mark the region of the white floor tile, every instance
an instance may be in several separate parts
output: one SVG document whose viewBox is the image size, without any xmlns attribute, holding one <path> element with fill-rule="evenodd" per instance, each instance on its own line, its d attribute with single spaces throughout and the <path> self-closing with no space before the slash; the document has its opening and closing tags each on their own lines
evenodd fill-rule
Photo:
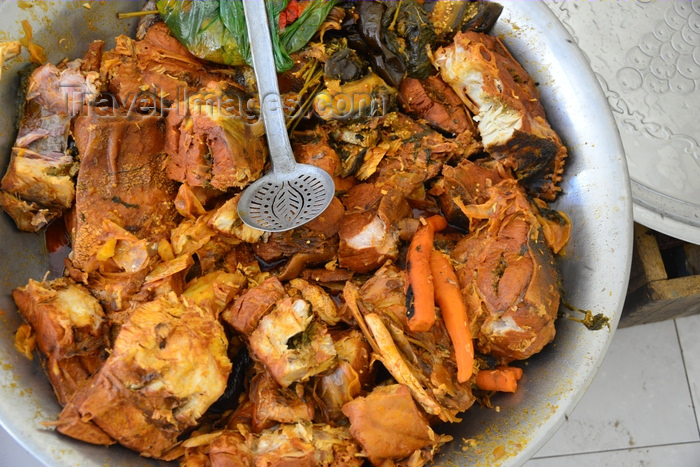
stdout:
<svg viewBox="0 0 700 467">
<path fill-rule="evenodd" d="M 694 316 L 677 319 L 676 323 L 685 365 L 692 398 L 694 404 L 696 416 L 696 421 L 700 421 L 700 314 Z"/>
<path fill-rule="evenodd" d="M 43 467 L 43 464 L 37 460 L 27 452 L 18 444 L 14 440 L 1 426 L 0 428 L 0 466 L 35 467 Z"/>
<path fill-rule="evenodd" d="M 553 457 L 533 459 L 526 463 L 523 467 L 643 467 L 700 467 L 700 442 L 685 444 L 628 449 L 623 450 L 573 455 L 563 457 Z"/>
<path fill-rule="evenodd" d="M 616 334 L 603 364 L 592 384 L 575 410 L 555 435 L 534 457 L 542 457 L 679 443 L 696 441 L 700 440 L 687 382 L 676 331 L 673 320 L 654 324 L 637 326 L 620 330 Z"/>
</svg>

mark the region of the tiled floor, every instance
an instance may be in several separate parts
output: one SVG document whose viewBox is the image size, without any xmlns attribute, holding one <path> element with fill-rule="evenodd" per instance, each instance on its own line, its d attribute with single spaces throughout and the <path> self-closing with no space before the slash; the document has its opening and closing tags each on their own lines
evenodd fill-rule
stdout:
<svg viewBox="0 0 700 467">
<path fill-rule="evenodd" d="M 698 316 L 623 329 L 617 332 L 601 369 L 584 397 L 564 425 L 525 467 L 700 467 L 700 320 Z M 9 439 L 8 435 L 0 429 L 0 444 L 3 448 L 0 466 L 40 467 L 38 463 Z"/>
<path fill-rule="evenodd" d="M 681 319 L 618 330 L 600 370 L 582 400 L 562 427 L 525 467 L 630 467 L 634 466 L 663 467 L 700 467 L 700 337 L 700 315 Z"/>
</svg>

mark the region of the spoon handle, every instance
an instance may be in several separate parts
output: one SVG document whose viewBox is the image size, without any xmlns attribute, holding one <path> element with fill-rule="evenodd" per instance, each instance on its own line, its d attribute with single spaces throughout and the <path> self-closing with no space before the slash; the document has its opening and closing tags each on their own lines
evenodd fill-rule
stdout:
<svg viewBox="0 0 700 467">
<path fill-rule="evenodd" d="M 260 100 L 261 111 L 272 162 L 273 170 L 279 172 L 289 172 L 295 169 L 296 163 L 290 143 L 285 121 L 278 85 L 268 18 L 265 2 L 261 0 L 242 0 L 245 14 L 253 64 Z"/>
</svg>

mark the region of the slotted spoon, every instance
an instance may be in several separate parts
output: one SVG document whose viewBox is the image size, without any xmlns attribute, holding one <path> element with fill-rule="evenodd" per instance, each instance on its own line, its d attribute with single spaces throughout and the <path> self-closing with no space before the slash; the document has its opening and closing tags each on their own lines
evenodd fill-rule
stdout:
<svg viewBox="0 0 700 467">
<path fill-rule="evenodd" d="M 272 166 L 272 170 L 244 190 L 238 204 L 239 217 L 249 226 L 269 232 L 280 232 L 292 229 L 311 221 L 322 213 L 330 203 L 334 194 L 334 183 L 332 177 L 322 169 L 306 164 L 298 164 L 294 157 L 286 128 L 279 90 L 266 9 L 264 1 L 243 1 L 254 69 L 260 98 L 261 115 L 266 133 Z"/>
</svg>

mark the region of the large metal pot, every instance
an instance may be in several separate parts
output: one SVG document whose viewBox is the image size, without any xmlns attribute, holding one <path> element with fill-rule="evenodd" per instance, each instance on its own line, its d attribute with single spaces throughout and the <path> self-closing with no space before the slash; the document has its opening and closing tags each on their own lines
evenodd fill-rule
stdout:
<svg viewBox="0 0 700 467">
<path fill-rule="evenodd" d="M 499 411 L 475 407 L 465 413 L 461 424 L 446 428 L 456 439 L 445 447 L 438 464 L 520 466 L 552 435 L 584 393 L 602 361 L 619 319 L 628 281 L 632 247 L 632 216 L 628 173 L 617 129 L 603 94 L 584 57 L 547 6 L 541 2 L 504 2 L 504 11 L 495 31 L 538 83 L 550 122 L 570 149 L 563 191 L 555 206 L 568 212 L 574 224 L 573 235 L 560 262 L 566 303 L 610 317 L 611 330 L 588 331 L 583 325 L 565 318 L 558 321 L 556 340 L 529 361 L 519 392 L 494 398 L 492 402 L 500 407 Z M 20 323 L 10 296 L 12 288 L 25 284 L 29 278 L 41 279 L 49 267 L 42 236 L 18 232 L 8 217 L 0 214 L 0 424 L 41 461 L 52 466 L 117 466 L 159 464 L 118 447 L 96 447 L 75 441 L 42 427 L 41 422 L 55 419 L 60 409 L 37 360 L 30 362 L 13 348 L 13 335 Z M 117 20 L 115 12 L 139 9 L 141 2 L 123 1 L 89 2 L 90 10 L 78 2 L 0 2 L 0 29 L 4 40 L 21 37 L 20 19 L 28 19 L 34 28 L 35 41 L 47 48 L 51 62 L 81 56 L 93 39 L 108 39 L 133 30 L 134 20 Z M 3 71 L 0 92 L 3 109 L 0 118 L 0 168 L 4 171 L 15 136 L 16 99 L 18 84 L 16 71 L 27 64 L 14 62 Z M 476 445 L 463 441 L 474 439 Z"/>
</svg>

